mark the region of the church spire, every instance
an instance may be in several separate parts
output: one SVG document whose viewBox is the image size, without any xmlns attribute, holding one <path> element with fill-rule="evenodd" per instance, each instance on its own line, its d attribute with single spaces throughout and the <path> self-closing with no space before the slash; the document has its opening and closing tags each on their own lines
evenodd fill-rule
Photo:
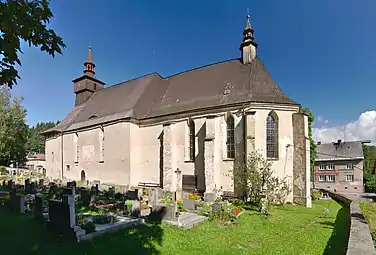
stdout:
<svg viewBox="0 0 376 255">
<path fill-rule="evenodd" d="M 93 47 L 89 46 L 88 55 L 87 59 L 84 64 L 85 68 L 83 73 L 91 77 L 95 77 L 95 73 L 94 68 L 95 70 L 95 64 L 93 63 L 92 52 L 92 48 Z"/>
<path fill-rule="evenodd" d="M 247 19 L 245 28 L 243 32 L 243 40 L 241 44 L 240 49 L 242 53 L 242 58 L 243 64 L 249 64 L 256 57 L 256 53 L 257 43 L 254 42 L 254 38 L 253 35 L 254 31 L 251 25 L 250 20 L 250 15 L 247 15 Z"/>
</svg>

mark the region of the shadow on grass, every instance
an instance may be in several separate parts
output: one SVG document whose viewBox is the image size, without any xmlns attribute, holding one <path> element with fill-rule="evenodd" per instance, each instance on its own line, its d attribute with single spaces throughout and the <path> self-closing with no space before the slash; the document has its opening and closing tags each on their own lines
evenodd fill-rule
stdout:
<svg viewBox="0 0 376 255">
<path fill-rule="evenodd" d="M 140 254 L 151 255 L 160 254 L 158 247 L 162 245 L 163 234 L 163 230 L 159 221 L 153 221 L 133 227 L 106 234 L 88 241 L 84 241 L 78 244 L 71 240 L 56 235 L 47 230 L 43 223 L 39 222 L 28 216 L 15 215 L 0 207 L 0 234 L 1 232 L 0 245 L 2 254 L 16 254 L 20 255 L 27 254 L 57 254 L 85 254 L 89 255 L 96 254 Z"/>
<path fill-rule="evenodd" d="M 334 223 L 328 222 L 321 222 L 320 224 L 333 228 L 332 234 L 330 238 L 327 243 L 326 247 L 322 255 L 329 255 L 336 254 L 341 255 L 346 254 L 348 244 L 349 234 L 350 223 L 349 214 L 349 206 L 343 203 L 337 202 L 341 204 L 342 208 L 338 211 L 336 219 Z"/>
</svg>

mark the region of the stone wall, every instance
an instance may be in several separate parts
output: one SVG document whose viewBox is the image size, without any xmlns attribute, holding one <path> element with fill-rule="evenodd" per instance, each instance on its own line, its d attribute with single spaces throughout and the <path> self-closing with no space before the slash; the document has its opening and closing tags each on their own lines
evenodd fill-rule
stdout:
<svg viewBox="0 0 376 255">
<path fill-rule="evenodd" d="M 328 193 L 331 198 L 335 200 L 343 203 L 349 207 L 349 217 L 350 225 L 348 245 L 347 251 L 346 255 L 353 255 L 357 254 L 368 255 L 375 255 L 376 253 L 373 242 L 369 227 L 361 210 L 358 202 L 338 193 L 333 192 L 325 189 L 321 189 L 322 192 Z"/>
<path fill-rule="evenodd" d="M 292 115 L 293 123 L 293 145 L 294 149 L 293 156 L 293 201 L 294 203 L 306 205 L 307 207 L 311 207 L 310 195 L 308 186 L 310 177 L 309 174 L 309 151 L 310 149 L 307 142 L 306 129 L 307 129 L 306 120 L 306 116 L 301 113 L 296 113 Z"/>
</svg>

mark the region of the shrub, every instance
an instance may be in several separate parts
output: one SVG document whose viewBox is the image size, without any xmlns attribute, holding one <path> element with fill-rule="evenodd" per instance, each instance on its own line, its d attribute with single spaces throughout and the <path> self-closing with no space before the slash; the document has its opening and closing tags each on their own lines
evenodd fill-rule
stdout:
<svg viewBox="0 0 376 255">
<path fill-rule="evenodd" d="M 319 199 L 321 195 L 319 191 L 312 191 L 311 193 L 311 197 L 313 201 L 318 200 Z"/>
<path fill-rule="evenodd" d="M 0 175 L 6 175 L 7 174 L 6 167 L 4 166 L 0 166 Z"/>
<path fill-rule="evenodd" d="M 255 150 L 254 152 L 250 153 L 246 163 L 236 164 L 231 172 L 231 176 L 243 197 L 244 202 L 249 202 L 253 204 L 259 204 L 261 200 L 261 195 L 265 189 L 268 204 L 275 203 L 280 204 L 284 203 L 287 196 L 291 191 L 290 187 L 287 182 L 286 178 L 280 179 L 274 175 L 274 171 L 272 169 L 272 163 L 266 159 Z"/>
</svg>

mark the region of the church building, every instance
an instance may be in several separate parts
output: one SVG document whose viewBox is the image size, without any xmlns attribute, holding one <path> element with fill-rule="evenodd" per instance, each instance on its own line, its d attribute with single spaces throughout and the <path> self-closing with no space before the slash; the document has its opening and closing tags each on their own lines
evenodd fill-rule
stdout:
<svg viewBox="0 0 376 255">
<path fill-rule="evenodd" d="M 281 178 L 287 177 L 292 192 L 286 201 L 310 205 L 310 161 L 308 131 L 308 118 L 300 110 L 301 106 L 286 95 L 272 78 L 257 55 L 257 44 L 254 39 L 254 32 L 248 15 L 243 35 L 243 40 L 240 45 L 241 57 L 197 68 L 167 77 L 162 77 L 157 73 L 153 73 L 115 85 L 104 87 L 105 83 L 95 76 L 95 66 L 90 47 L 82 76 L 74 80 L 75 106 L 57 126 L 44 132 L 46 139 L 46 175 L 52 179 L 73 180 L 87 182 L 97 182 L 113 185 L 123 185 L 129 188 L 143 184 L 158 185 L 168 191 L 187 191 L 195 189 L 201 193 L 234 192 L 234 182 L 231 176 L 231 171 L 236 163 L 245 162 L 247 154 L 255 150 L 271 161 L 274 173 Z"/>
</svg>

